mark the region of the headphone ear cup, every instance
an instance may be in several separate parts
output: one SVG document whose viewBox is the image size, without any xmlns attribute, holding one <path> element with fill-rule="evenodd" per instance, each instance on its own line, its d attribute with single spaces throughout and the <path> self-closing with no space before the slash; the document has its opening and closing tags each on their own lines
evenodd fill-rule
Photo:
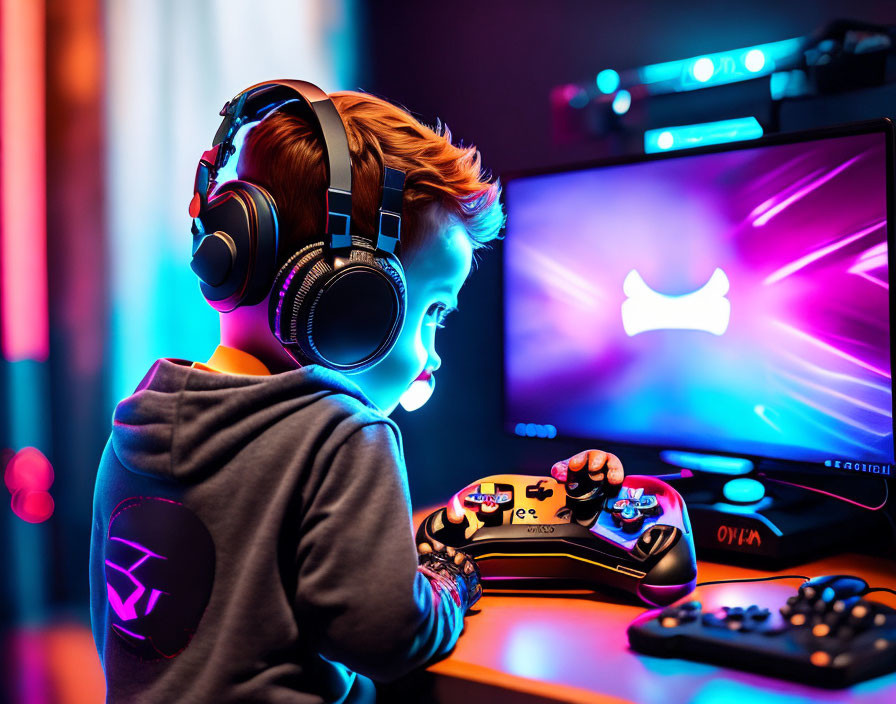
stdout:
<svg viewBox="0 0 896 704">
<path fill-rule="evenodd" d="M 392 349 L 403 326 L 406 307 L 406 289 L 402 266 L 395 257 L 380 258 L 367 241 L 357 240 L 348 258 L 329 259 L 322 241 L 306 246 L 290 258 L 277 274 L 271 295 L 269 317 L 272 332 L 292 356 L 301 364 L 315 363 L 344 372 L 360 371 L 376 364 Z"/>
<path fill-rule="evenodd" d="M 194 255 L 191 267 L 200 277 L 200 289 L 213 308 L 221 312 L 229 312 L 242 305 L 253 305 L 262 301 L 269 291 L 276 264 L 279 235 L 277 209 L 272 197 L 265 189 L 245 181 L 235 180 L 221 185 L 209 200 L 200 220 L 202 233 L 194 236 Z"/>
</svg>

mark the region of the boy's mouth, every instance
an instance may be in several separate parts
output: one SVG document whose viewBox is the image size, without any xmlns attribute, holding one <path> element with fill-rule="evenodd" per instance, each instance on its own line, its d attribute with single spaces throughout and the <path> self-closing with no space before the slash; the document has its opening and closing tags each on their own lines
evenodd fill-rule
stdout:
<svg viewBox="0 0 896 704">
<path fill-rule="evenodd" d="M 423 406 L 429 399 L 434 391 L 435 379 L 432 373 L 425 369 L 409 386 L 407 390 L 403 393 L 399 401 L 400 404 L 406 411 L 411 412 L 416 410 Z"/>
</svg>

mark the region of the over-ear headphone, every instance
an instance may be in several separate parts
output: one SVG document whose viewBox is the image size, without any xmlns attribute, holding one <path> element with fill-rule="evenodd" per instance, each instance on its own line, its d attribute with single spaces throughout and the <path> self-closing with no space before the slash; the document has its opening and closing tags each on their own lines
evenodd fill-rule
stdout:
<svg viewBox="0 0 896 704">
<path fill-rule="evenodd" d="M 351 232 L 352 169 L 345 127 L 331 99 L 318 86 L 299 80 L 275 80 L 254 85 L 238 94 L 220 110 L 224 118 L 209 149 L 202 155 L 197 168 L 190 214 L 193 219 L 193 258 L 190 266 L 200 279 L 200 290 L 214 309 L 227 313 L 242 305 L 258 305 L 270 292 L 269 321 L 272 333 L 299 364 L 319 364 L 344 372 L 360 371 L 376 364 L 391 350 L 401 330 L 406 312 L 406 282 L 399 256 L 404 173 L 385 166 L 376 241 Z M 233 142 L 240 126 L 265 118 L 287 104 L 303 109 L 322 135 L 327 175 L 325 232 L 314 236 L 277 271 L 279 232 L 277 206 L 268 190 L 243 180 L 229 181 L 212 190 L 217 174 L 235 151 Z"/>
</svg>

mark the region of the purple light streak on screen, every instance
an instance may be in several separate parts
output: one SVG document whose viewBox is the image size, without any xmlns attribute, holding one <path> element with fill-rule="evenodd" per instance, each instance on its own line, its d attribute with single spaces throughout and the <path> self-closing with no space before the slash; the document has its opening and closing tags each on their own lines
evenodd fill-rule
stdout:
<svg viewBox="0 0 896 704">
<path fill-rule="evenodd" d="M 523 178 L 508 183 L 509 216 L 506 243 L 505 302 L 507 422 L 552 423 L 564 436 L 719 451 L 815 462 L 841 457 L 870 462 L 894 462 L 887 263 L 885 136 L 877 133 Z M 729 277 L 730 324 L 721 336 L 698 330 L 652 329 L 629 337 L 622 327 L 623 280 L 634 269 L 655 293 L 676 297 L 699 290 L 718 267 Z"/>
</svg>

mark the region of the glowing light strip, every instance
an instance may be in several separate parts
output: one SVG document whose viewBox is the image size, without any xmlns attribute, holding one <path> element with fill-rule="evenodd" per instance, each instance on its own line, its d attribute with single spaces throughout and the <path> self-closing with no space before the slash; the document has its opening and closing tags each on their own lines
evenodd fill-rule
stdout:
<svg viewBox="0 0 896 704">
<path fill-rule="evenodd" d="M 645 153 L 658 153 L 709 145 L 755 139 L 763 135 L 763 128 L 755 117 L 749 117 L 647 130 L 644 134 L 644 145 Z"/>
<path fill-rule="evenodd" d="M 0 184 L 0 215 L 2 222 L 0 229 L 0 302 L 2 309 L 2 354 L 9 361 L 29 360 L 46 361 L 49 349 L 46 254 L 45 129 L 45 68 L 44 3 L 3 0 L 0 4 L 0 63 L 2 95 L 0 99 Z"/>
<path fill-rule="evenodd" d="M 771 321 L 774 325 L 790 333 L 819 348 L 886 378 L 890 380 L 891 376 L 889 372 L 879 369 L 868 363 L 850 354 L 828 344 L 800 330 L 780 321 Z"/>
<path fill-rule="evenodd" d="M 882 221 L 851 235 L 846 237 L 834 243 L 809 254 L 789 264 L 774 272 L 764 279 L 763 284 L 768 285 L 775 283 L 783 279 L 810 264 L 884 226 L 886 222 Z"/>
<path fill-rule="evenodd" d="M 637 69 L 637 78 L 641 83 L 650 87 L 650 93 L 687 91 L 723 84 L 753 79 L 771 73 L 798 56 L 804 40 L 800 37 L 774 42 L 649 65 Z"/>
</svg>

